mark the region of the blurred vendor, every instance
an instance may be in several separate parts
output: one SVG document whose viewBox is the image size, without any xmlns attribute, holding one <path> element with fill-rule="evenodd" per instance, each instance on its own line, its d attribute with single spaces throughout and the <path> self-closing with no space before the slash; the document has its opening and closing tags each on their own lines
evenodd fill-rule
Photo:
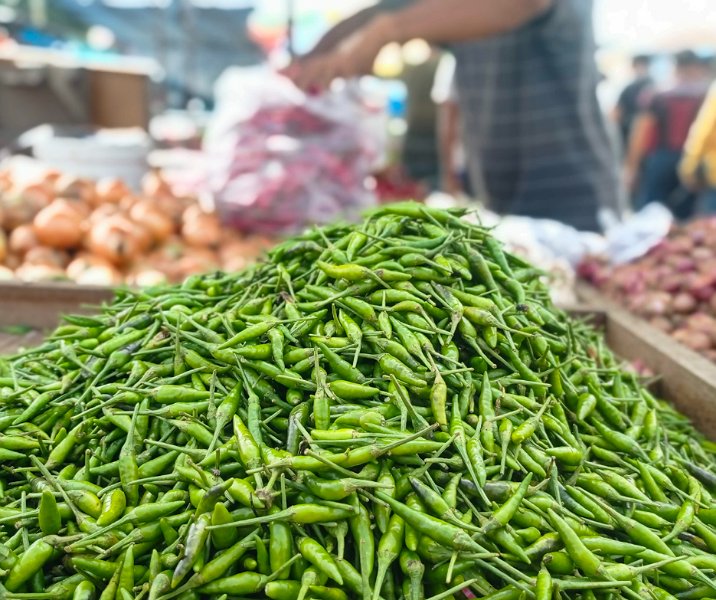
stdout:
<svg viewBox="0 0 716 600">
<path fill-rule="evenodd" d="M 682 159 L 679 168 L 679 173 L 682 183 L 697 196 L 697 203 L 696 208 L 699 213 L 716 214 L 716 84 L 712 84 L 707 96 L 701 107 L 697 116 L 689 131 L 688 137 L 684 146 Z"/>
<path fill-rule="evenodd" d="M 498 212 L 557 219 L 584 230 L 599 230 L 599 210 L 616 209 L 618 190 L 615 160 L 595 93 L 598 76 L 594 58 L 595 46 L 591 20 L 592 0 L 415 0 L 396 10 L 367 9 L 330 30 L 310 54 L 296 61 L 285 71 L 299 86 L 309 91 L 326 88 L 334 78 L 368 74 L 380 49 L 388 43 L 421 38 L 435 44 L 449 44 L 457 60 L 456 81 L 470 178 L 481 183 L 491 208 Z"/>
</svg>

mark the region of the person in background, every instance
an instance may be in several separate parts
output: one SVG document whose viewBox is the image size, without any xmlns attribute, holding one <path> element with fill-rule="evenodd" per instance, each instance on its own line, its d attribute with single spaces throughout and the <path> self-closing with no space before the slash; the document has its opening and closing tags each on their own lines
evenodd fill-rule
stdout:
<svg viewBox="0 0 716 600">
<path fill-rule="evenodd" d="M 592 19 L 592 0 L 414 0 L 401 8 L 360 13 L 329 31 L 310 54 L 293 62 L 284 72 L 300 87 L 307 90 L 325 89 L 336 77 L 350 77 L 369 73 L 380 49 L 389 42 L 403 43 L 417 37 L 432 43 L 449 45 L 457 60 L 456 80 L 464 140 L 471 181 L 481 181 L 489 207 L 498 212 L 557 219 L 583 230 L 600 229 L 599 211 L 618 208 L 618 190 L 616 164 L 596 95 L 597 74 Z"/>
<path fill-rule="evenodd" d="M 402 162 L 409 177 L 424 184 L 431 190 L 438 186 L 439 172 L 437 145 L 437 108 L 430 94 L 441 57 L 440 50 L 431 46 L 416 43 L 416 48 L 425 47 L 426 56 L 416 62 L 405 61 L 401 78 L 407 89 L 406 131 L 402 151 Z"/>
<path fill-rule="evenodd" d="M 653 201 L 666 203 L 678 219 L 686 219 L 693 213 L 694 198 L 681 187 L 677 171 L 688 132 L 707 93 L 709 81 L 703 61 L 691 49 L 677 53 L 675 57 L 675 85 L 668 90 L 653 94 L 641 111 L 633 125 L 625 165 L 627 181 L 635 192 L 634 207 L 638 209 Z"/>
<path fill-rule="evenodd" d="M 690 129 L 683 151 L 683 156 L 679 165 L 679 173 L 681 181 L 685 187 L 697 195 L 696 210 L 701 213 L 716 213 L 716 84 L 712 84 L 707 96 L 702 105 L 695 120 Z"/>
<path fill-rule="evenodd" d="M 464 194 L 471 195 L 473 191 L 466 170 L 465 154 L 460 133 L 461 127 L 460 112 L 455 79 L 455 57 L 447 52 L 443 57 L 436 73 L 435 81 L 431 93 L 432 98 L 437 107 L 438 150 L 440 169 L 440 190 L 453 196 Z"/>
<path fill-rule="evenodd" d="M 618 127 L 621 140 L 622 148 L 626 148 L 631 133 L 632 127 L 641 107 L 647 103 L 647 96 L 653 89 L 653 81 L 650 75 L 651 56 L 640 54 L 632 58 L 633 80 L 621 91 L 614 109 L 613 117 Z"/>
</svg>

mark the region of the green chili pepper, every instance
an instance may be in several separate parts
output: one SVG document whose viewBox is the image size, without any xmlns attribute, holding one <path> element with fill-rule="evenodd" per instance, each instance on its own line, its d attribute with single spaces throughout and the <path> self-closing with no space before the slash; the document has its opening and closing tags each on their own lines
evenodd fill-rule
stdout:
<svg viewBox="0 0 716 600">
<path fill-rule="evenodd" d="M 31 579 L 33 575 L 42 569 L 45 564 L 49 561 L 54 551 L 54 547 L 42 538 L 32 543 L 19 557 L 17 561 L 7 575 L 3 583 L 4 587 L 11 592 L 18 590 L 23 584 Z"/>
<path fill-rule="evenodd" d="M 558 515 L 552 509 L 548 509 L 548 513 L 550 521 L 562 540 L 569 556 L 577 567 L 586 575 L 594 578 L 600 574 L 602 567 L 601 561 L 584 544 L 580 538 L 567 522 Z"/>
<path fill-rule="evenodd" d="M 311 538 L 307 537 L 302 537 L 297 542 L 297 547 L 302 556 L 318 570 L 341 585 L 343 584 L 343 579 L 337 566 L 332 556 L 317 542 Z"/>
<path fill-rule="evenodd" d="M 370 598 L 370 586 L 369 581 L 372 575 L 374 569 L 375 551 L 375 544 L 371 526 L 371 520 L 368 511 L 364 505 L 357 501 L 357 512 L 349 520 L 350 529 L 358 547 L 357 552 L 360 568 L 362 592 L 364 598 Z"/>
<path fill-rule="evenodd" d="M 51 491 L 45 489 L 42 493 L 41 499 L 39 504 L 38 521 L 42 534 L 49 535 L 57 533 L 61 527 L 61 517 L 56 500 Z"/>
<path fill-rule="evenodd" d="M 73 593 L 72 600 L 90 600 L 94 597 L 95 591 L 95 586 L 90 580 L 83 579 L 76 587 Z"/>
<path fill-rule="evenodd" d="M 386 531 L 381 537 L 378 547 L 378 559 L 376 579 L 374 587 L 373 600 L 378 600 L 384 580 L 389 567 L 399 556 L 403 544 L 404 522 L 402 518 L 396 514 L 392 514 Z"/>
</svg>

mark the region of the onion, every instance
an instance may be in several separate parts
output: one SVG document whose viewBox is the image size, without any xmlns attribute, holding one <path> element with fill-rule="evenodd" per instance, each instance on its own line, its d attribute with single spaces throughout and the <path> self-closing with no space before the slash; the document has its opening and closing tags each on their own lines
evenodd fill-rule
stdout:
<svg viewBox="0 0 716 600">
<path fill-rule="evenodd" d="M 10 252 L 6 257 L 4 262 L 6 267 L 12 270 L 16 269 L 21 265 L 23 261 L 23 257 L 17 254 Z"/>
<path fill-rule="evenodd" d="M 698 300 L 704 301 L 709 300 L 714 293 L 714 285 L 716 282 L 716 271 L 715 273 L 703 274 L 696 277 L 691 281 L 688 292 Z"/>
<path fill-rule="evenodd" d="M 173 196 L 165 195 L 151 197 L 157 209 L 170 218 L 176 230 L 181 228 L 183 213 L 191 206 L 196 204 L 194 200 L 185 198 L 177 198 Z"/>
<path fill-rule="evenodd" d="M 129 213 L 130 217 L 149 231 L 154 241 L 162 242 L 170 236 L 173 231 L 173 225 L 170 219 L 157 209 L 152 200 L 141 200 L 133 205 Z"/>
<path fill-rule="evenodd" d="M 178 260 L 180 254 L 175 258 L 169 258 L 163 249 L 158 249 L 146 256 L 146 264 L 150 265 L 155 269 L 163 273 L 168 281 L 173 282 L 180 281 L 182 276 Z"/>
<path fill-rule="evenodd" d="M 237 255 L 221 261 L 222 270 L 228 273 L 233 273 L 238 272 L 245 268 L 249 263 L 250 261 L 246 256 Z"/>
<path fill-rule="evenodd" d="M 122 214 L 121 209 L 117 206 L 113 204 L 103 204 L 93 210 L 89 218 L 90 225 L 97 223 L 117 214 Z"/>
<path fill-rule="evenodd" d="M 666 292 L 673 293 L 679 291 L 683 289 L 684 277 L 680 274 L 670 274 L 662 277 L 658 282 L 659 287 Z"/>
<path fill-rule="evenodd" d="M 256 235 L 250 236 L 247 240 L 248 242 L 253 244 L 260 252 L 266 251 L 272 248 L 276 245 L 276 240 L 270 237 L 263 235 Z"/>
<path fill-rule="evenodd" d="M 164 178 L 156 171 L 150 171 L 143 178 L 141 187 L 144 194 L 151 197 L 173 196 L 172 190 Z"/>
<path fill-rule="evenodd" d="M 693 244 L 698 246 L 704 243 L 709 237 L 706 229 L 702 229 L 694 229 L 690 232 L 690 236 Z"/>
<path fill-rule="evenodd" d="M 192 274 L 197 274 L 207 272 L 216 269 L 218 265 L 217 257 L 214 253 L 207 249 L 201 248 L 187 248 L 184 255 L 179 261 L 179 268 L 182 278 Z"/>
<path fill-rule="evenodd" d="M 711 340 L 710 336 L 703 332 L 697 330 L 685 329 L 679 329 L 672 334 L 675 339 L 693 350 L 700 351 L 708 350 L 711 346 Z"/>
<path fill-rule="evenodd" d="M 164 259 L 173 261 L 179 259 L 184 254 L 185 246 L 181 237 L 177 236 L 171 236 L 157 251 Z"/>
<path fill-rule="evenodd" d="M 712 260 L 714 257 L 714 253 L 712 249 L 708 247 L 704 246 L 700 246 L 694 248 L 691 254 L 691 258 L 698 263 L 705 261 Z M 700 265 L 698 265 L 700 269 Z"/>
<path fill-rule="evenodd" d="M 56 267 L 64 269 L 69 262 L 69 257 L 66 252 L 58 249 L 42 246 L 37 246 L 28 250 L 24 257 L 24 264 L 31 265 L 40 265 Z"/>
<path fill-rule="evenodd" d="M 36 183 L 25 186 L 19 190 L 24 203 L 31 207 L 33 213 L 36 213 L 50 203 L 54 197 L 53 192 L 44 185 L 40 183 Z"/>
<path fill-rule="evenodd" d="M 689 254 L 694 246 L 694 241 L 688 235 L 678 235 L 669 240 L 668 245 L 668 254 L 677 254 L 682 253 Z"/>
<path fill-rule="evenodd" d="M 122 281 L 122 277 L 119 271 L 112 265 L 109 264 L 101 266 L 91 266 L 78 273 L 77 276 L 72 278 L 75 283 L 82 285 L 86 285 L 108 287 L 119 285 Z"/>
<path fill-rule="evenodd" d="M 62 175 L 56 181 L 54 187 L 54 192 L 57 197 L 64 197 L 83 201 L 84 203 L 93 204 L 95 199 L 95 185 L 91 180 L 79 178 L 69 175 Z"/>
<path fill-rule="evenodd" d="M 39 242 L 48 246 L 61 249 L 75 248 L 81 243 L 83 235 L 83 216 L 71 203 L 63 199 L 57 199 L 37 214 L 33 222 L 33 228 Z"/>
<path fill-rule="evenodd" d="M 715 318 L 708 314 L 702 313 L 696 313 L 688 317 L 686 324 L 687 328 L 693 331 L 700 331 L 709 336 L 713 343 L 716 343 L 716 318 Z"/>
<path fill-rule="evenodd" d="M 692 271 L 696 268 L 696 262 L 689 256 L 678 254 L 667 256 L 666 263 L 678 272 L 685 273 Z M 649 268 L 645 265 L 639 265 L 643 268 Z"/>
<path fill-rule="evenodd" d="M 182 214 L 182 222 L 185 223 L 197 220 L 206 214 L 201 208 L 198 204 L 192 204 L 185 209 Z"/>
<path fill-rule="evenodd" d="M 42 176 L 41 181 L 44 186 L 49 190 L 54 190 L 56 183 L 62 176 L 62 172 L 52 169 L 48 169 Z"/>
<path fill-rule="evenodd" d="M 221 237 L 221 227 L 218 219 L 215 215 L 198 212 L 194 218 L 186 218 L 187 213 L 191 209 L 187 209 L 184 214 L 182 229 L 182 236 L 190 246 L 209 248 L 217 246 Z"/>
<path fill-rule="evenodd" d="M 150 231 L 146 226 L 140 223 L 127 219 L 129 223 L 131 223 L 134 229 L 134 235 L 137 240 L 139 250 L 139 254 L 145 253 L 151 249 L 154 244 L 154 240 Z"/>
<path fill-rule="evenodd" d="M 106 203 L 118 204 L 123 198 L 131 194 L 131 191 L 121 179 L 111 178 L 104 178 L 98 181 L 95 187 L 95 191 L 96 199 L 99 204 Z"/>
<path fill-rule="evenodd" d="M 139 198 L 130 194 L 125 196 L 119 201 L 118 206 L 123 212 L 128 213 L 131 209 L 139 200 Z"/>
<path fill-rule="evenodd" d="M 675 312 L 680 313 L 688 313 L 694 310 L 696 306 L 696 301 L 693 296 L 688 293 L 680 292 L 673 297 L 672 303 L 672 307 Z"/>
<path fill-rule="evenodd" d="M 696 269 L 696 262 L 692 258 L 688 257 L 682 257 L 675 266 L 677 271 L 683 273 L 691 272 Z"/>
<path fill-rule="evenodd" d="M 115 216 L 99 221 L 92 225 L 86 244 L 90 251 L 104 258 L 115 265 L 120 265 L 130 263 L 139 255 L 142 245 L 140 238 L 141 233 L 138 227 L 127 218 L 120 215 Z"/>
<path fill-rule="evenodd" d="M 168 279 L 167 274 L 154 267 L 147 264 L 139 264 L 132 267 L 127 276 L 127 282 L 128 284 L 140 287 L 147 287 L 159 285 L 167 283 Z"/>
<path fill-rule="evenodd" d="M 700 273 L 709 274 L 716 273 L 716 257 L 711 256 L 711 258 L 704 260 L 699 261 L 697 264 L 697 268 Z"/>
<path fill-rule="evenodd" d="M 15 275 L 12 269 L 2 265 L 0 265 L 0 281 L 11 281 L 15 279 Z"/>
<path fill-rule="evenodd" d="M 41 209 L 49 204 L 51 197 L 47 192 L 38 186 L 28 186 L 24 188 L 14 188 L 2 196 L 2 207 L 4 215 L 4 227 L 10 231 L 21 225 L 29 223 Z"/>
<path fill-rule="evenodd" d="M 223 243 L 219 249 L 219 257 L 222 264 L 232 260 L 237 257 L 241 257 L 245 260 L 252 255 L 253 248 L 243 239 L 238 239 L 234 239 Z"/>
<path fill-rule="evenodd" d="M 62 280 L 66 279 L 65 273 L 61 268 L 50 265 L 34 264 L 23 264 L 14 272 L 18 279 L 27 282 L 36 282 L 58 280 Z"/>
<path fill-rule="evenodd" d="M 107 267 L 113 267 L 112 263 L 102 257 L 84 252 L 77 255 L 67 266 L 66 271 L 69 278 L 76 281 L 82 274 L 84 272 L 91 269 L 99 269 Z"/>
<path fill-rule="evenodd" d="M 641 306 L 641 312 L 647 315 L 654 316 L 660 316 L 666 314 L 670 308 L 671 300 L 671 296 L 666 293 L 654 292 L 645 296 Z"/>
<path fill-rule="evenodd" d="M 21 225 L 12 230 L 8 242 L 11 252 L 24 255 L 29 250 L 39 245 L 35 231 L 31 225 Z"/>
</svg>

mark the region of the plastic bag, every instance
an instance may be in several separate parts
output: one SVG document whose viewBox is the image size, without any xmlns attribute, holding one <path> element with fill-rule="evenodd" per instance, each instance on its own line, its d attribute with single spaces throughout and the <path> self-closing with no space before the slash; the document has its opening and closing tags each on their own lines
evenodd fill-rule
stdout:
<svg viewBox="0 0 716 600">
<path fill-rule="evenodd" d="M 329 92 L 320 96 L 306 96 L 287 79 L 263 67 L 230 70 L 217 82 L 217 109 L 205 136 L 204 149 L 209 160 L 209 185 L 214 196 L 217 210 L 225 223 L 243 231 L 271 234 L 293 233 L 311 224 L 331 222 L 341 218 L 355 219 L 362 210 L 375 204 L 375 196 L 366 186 L 368 175 L 380 159 L 383 147 L 382 128 L 375 124 L 381 112 L 368 106 L 353 86 L 346 86 L 341 92 Z"/>
<path fill-rule="evenodd" d="M 672 213 L 665 205 L 653 202 L 648 204 L 627 219 L 609 228 L 606 232 L 606 238 L 608 247 L 606 253 L 613 264 L 620 264 L 632 261 L 644 255 L 666 237 L 672 227 L 674 220 Z"/>
</svg>

